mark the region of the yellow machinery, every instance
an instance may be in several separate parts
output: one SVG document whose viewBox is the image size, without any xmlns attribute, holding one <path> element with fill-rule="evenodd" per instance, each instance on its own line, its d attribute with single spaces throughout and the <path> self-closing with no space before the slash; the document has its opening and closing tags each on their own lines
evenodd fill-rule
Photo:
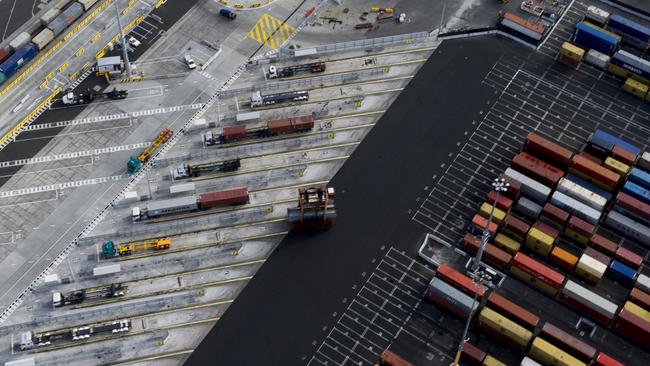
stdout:
<svg viewBox="0 0 650 366">
<path fill-rule="evenodd" d="M 156 138 L 141 154 L 136 157 L 131 157 L 127 165 L 129 172 L 133 174 L 137 172 L 140 168 L 153 154 L 157 148 L 169 140 L 173 136 L 173 131 L 167 128 L 165 128 Z"/>
<path fill-rule="evenodd" d="M 167 238 L 160 238 L 158 239 L 148 240 L 140 242 L 126 243 L 120 244 L 116 247 L 112 240 L 103 244 L 102 251 L 104 258 L 111 258 L 117 255 L 122 256 L 126 256 L 138 251 L 151 250 L 161 250 L 168 249 L 171 245 L 171 239 Z"/>
</svg>

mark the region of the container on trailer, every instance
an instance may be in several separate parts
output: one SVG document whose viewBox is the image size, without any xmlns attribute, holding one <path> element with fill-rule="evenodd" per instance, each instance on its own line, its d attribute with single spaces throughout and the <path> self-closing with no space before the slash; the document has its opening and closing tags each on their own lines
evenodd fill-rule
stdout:
<svg viewBox="0 0 650 366">
<path fill-rule="evenodd" d="M 607 168 L 620 175 L 623 176 L 627 175 L 631 167 L 617 160 L 612 157 L 607 157 L 609 158 L 606 158 L 603 165 Z M 646 92 L 647 94 L 647 89 L 648 87 L 646 85 Z"/>
<path fill-rule="evenodd" d="M 576 154 L 573 158 L 569 171 L 573 174 L 588 181 L 589 182 L 609 191 L 613 190 L 618 183 L 620 176 L 604 167 L 600 166 L 589 160 Z"/>
<path fill-rule="evenodd" d="M 524 149 L 532 155 L 543 160 L 547 160 L 551 163 L 559 167 L 567 167 L 573 155 L 573 152 L 556 143 L 532 132 L 528 134 L 524 144 Z"/>
<path fill-rule="evenodd" d="M 9 47 L 15 51 L 19 49 L 28 44 L 31 40 L 31 36 L 28 32 L 23 32 L 19 34 L 11 41 L 10 40 Z"/>
<path fill-rule="evenodd" d="M 519 198 L 515 207 L 515 211 L 525 217 L 531 220 L 536 220 L 542 210 L 542 206 L 527 198 L 523 196 Z"/>
<path fill-rule="evenodd" d="M 291 122 L 289 118 L 284 118 L 286 119 L 280 119 L 276 120 L 268 121 L 267 126 L 270 134 L 280 134 L 292 132 L 291 126 Z"/>
<path fill-rule="evenodd" d="M 650 312 L 646 310 L 640 306 L 632 302 L 628 301 L 626 301 L 623 307 L 626 310 L 632 313 L 642 319 L 646 322 L 650 323 Z"/>
<path fill-rule="evenodd" d="M 587 247 L 584 252 L 585 254 L 594 259 L 608 266 L 611 262 L 611 258 L 608 256 L 591 247 Z"/>
<path fill-rule="evenodd" d="M 607 199 L 570 180 L 563 178 L 558 182 L 557 191 L 561 192 L 572 198 L 573 198 L 597 210 L 602 211 L 604 207 L 607 203 Z"/>
<path fill-rule="evenodd" d="M 565 178 L 565 179 L 574 183 L 598 195 L 599 196 L 604 197 L 608 202 L 612 198 L 612 194 L 609 192 L 583 179 L 569 173 Z M 603 163 L 601 161 L 599 164 Z"/>
<path fill-rule="evenodd" d="M 607 274 L 615 279 L 620 283 L 622 283 L 628 286 L 632 286 L 635 282 L 638 275 L 636 271 L 632 268 L 614 259 L 610 264 L 608 268 Z"/>
<path fill-rule="evenodd" d="M 584 253 L 580 258 L 575 268 L 575 273 L 582 278 L 591 283 L 595 283 L 599 282 L 606 271 L 607 267 L 604 263 L 600 262 Z"/>
<path fill-rule="evenodd" d="M 517 180 L 521 185 L 521 193 L 538 203 L 545 203 L 547 199 L 551 192 L 550 188 L 531 178 L 523 174 L 512 168 L 506 168 L 505 174 L 513 179 Z"/>
<path fill-rule="evenodd" d="M 507 213 L 512 209 L 513 203 L 514 201 L 500 193 L 497 201 L 496 192 L 497 191 L 491 190 L 487 196 L 486 200 L 489 204 L 493 204 L 496 199 L 496 207 L 501 210 Z"/>
<path fill-rule="evenodd" d="M 502 296 L 492 291 L 487 300 L 486 306 L 505 316 L 518 324 L 531 331 L 534 331 L 540 321 L 540 318 L 522 307 L 514 303 Z"/>
<path fill-rule="evenodd" d="M 78 19 L 82 15 L 84 11 L 83 6 L 79 3 L 75 2 L 68 7 L 64 10 L 54 19 L 46 27 L 53 31 L 54 35 L 57 36 L 61 34 L 64 30 Z"/>
<path fill-rule="evenodd" d="M 437 277 L 435 277 L 429 282 L 428 290 L 426 295 L 427 299 L 436 305 L 464 320 L 467 320 L 471 312 L 478 307 L 478 302 L 475 303 L 473 298 L 465 294 Z"/>
<path fill-rule="evenodd" d="M 573 271 L 578 261 L 578 257 L 556 245 L 550 253 L 549 260 L 557 265 L 561 268 L 567 271 Z"/>
<path fill-rule="evenodd" d="M 519 242 L 523 242 L 524 241 L 528 231 L 530 229 L 530 225 L 526 223 L 526 222 L 511 214 L 503 221 L 505 222 L 501 231 L 515 240 Z"/>
<path fill-rule="evenodd" d="M 485 288 L 473 282 L 470 278 L 447 265 L 443 263 L 438 266 L 435 276 L 446 282 L 463 292 L 472 297 L 477 296 L 478 299 L 481 299 L 485 293 Z"/>
<path fill-rule="evenodd" d="M 158 216 L 176 213 L 192 211 L 198 209 L 197 201 L 195 195 L 187 196 L 163 200 L 154 201 L 150 201 L 147 208 L 147 215 L 152 218 L 158 217 Z"/>
<path fill-rule="evenodd" d="M 617 14 L 612 14 L 610 18 L 607 26 L 609 30 L 622 36 L 627 43 L 631 41 L 637 46 L 643 48 L 647 48 L 648 43 L 650 40 L 650 28 Z"/>
<path fill-rule="evenodd" d="M 494 357 L 490 355 L 486 355 L 482 365 L 485 366 L 507 366 L 507 365 Z"/>
<path fill-rule="evenodd" d="M 487 307 L 484 307 L 479 314 L 478 321 L 480 329 L 481 328 L 488 333 L 517 348 L 524 349 L 527 347 L 533 337 L 533 333 L 527 329 L 495 311 Z"/>
<path fill-rule="evenodd" d="M 581 22 L 576 25 L 575 31 L 571 40 L 574 44 L 586 49 L 594 49 L 606 55 L 612 55 L 618 48 L 621 40 L 620 36 L 595 25 L 585 22 Z"/>
<path fill-rule="evenodd" d="M 638 167 L 647 171 L 650 171 L 650 152 L 643 152 L 643 153 L 639 158 L 637 162 Z"/>
<path fill-rule="evenodd" d="M 584 61 L 598 68 L 602 69 L 606 69 L 609 63 L 610 58 L 611 57 L 594 49 L 589 49 L 585 55 Z"/>
<path fill-rule="evenodd" d="M 567 236 L 571 238 L 577 242 L 582 244 L 587 245 L 595 230 L 595 226 L 581 219 L 576 216 L 572 216 L 568 222 L 565 228 L 564 232 Z"/>
<path fill-rule="evenodd" d="M 529 230 L 529 232 L 524 243 L 525 246 L 542 256 L 547 256 L 550 252 L 553 246 L 554 242 L 554 238 L 540 230 L 534 227 Z"/>
<path fill-rule="evenodd" d="M 582 341 L 556 326 L 548 322 L 547 321 L 541 329 L 540 336 L 549 342 L 572 355 L 581 360 L 587 362 L 589 362 L 596 356 L 597 350 L 593 347 Z"/>
<path fill-rule="evenodd" d="M 529 356 L 545 365 L 581 366 L 585 366 L 587 365 L 568 353 L 553 345 L 541 337 L 536 337 L 532 343 L 527 355 Z"/>
<path fill-rule="evenodd" d="M 650 189 L 650 173 L 644 170 L 639 168 L 633 167 L 630 172 L 630 175 L 628 176 L 628 180 L 633 182 L 644 188 L 649 189 Z"/>
<path fill-rule="evenodd" d="M 563 175 L 563 172 L 559 169 L 525 152 L 522 152 L 515 156 L 511 163 L 512 168 L 539 182 L 547 186 L 554 187 Z"/>
<path fill-rule="evenodd" d="M 650 224 L 650 205 L 635 198 L 630 195 L 623 192 L 619 192 L 616 197 L 614 209 L 619 212 L 631 218 L 644 224 Z"/>
<path fill-rule="evenodd" d="M 640 256 L 626 248 L 619 246 L 615 251 L 614 255 L 616 259 L 629 266 L 635 270 L 639 269 L 643 263 L 643 257 Z"/>
<path fill-rule="evenodd" d="M 99 276 L 109 274 L 117 273 L 121 271 L 121 266 L 118 262 L 117 264 L 114 264 L 96 267 L 93 268 L 93 275 L 95 276 Z"/>
<path fill-rule="evenodd" d="M 607 151 L 611 151 L 615 145 L 616 145 L 636 156 L 641 152 L 639 148 L 621 139 L 602 130 L 598 129 L 590 135 L 589 139 L 589 144 L 594 144 L 599 146 L 607 150 Z"/>
<path fill-rule="evenodd" d="M 611 256 L 617 251 L 618 245 L 610 240 L 598 234 L 594 234 L 589 241 L 588 246 L 592 247 L 597 250 L 603 253 Z"/>
<path fill-rule="evenodd" d="M 622 191 L 650 205 L 650 190 L 646 189 L 639 185 L 631 181 L 627 181 L 623 186 Z"/>
<path fill-rule="evenodd" d="M 575 282 L 568 280 L 564 286 L 560 293 L 560 299 L 578 310 L 583 314 L 603 324 L 608 325 L 615 316 L 618 306 L 614 303 L 591 291 Z"/>
<path fill-rule="evenodd" d="M 612 56 L 607 70 L 612 73 L 620 77 L 625 78 L 631 77 L 636 80 L 648 84 L 650 81 L 650 61 L 648 61 L 623 50 L 619 50 Z"/>
<path fill-rule="evenodd" d="M 520 366 L 542 366 L 541 364 L 530 358 L 526 356 L 526 357 L 523 358 L 520 364 Z"/>
<path fill-rule="evenodd" d="M 512 258 L 512 256 L 505 251 L 500 249 L 494 245 L 486 243 L 483 254 L 482 259 L 486 262 L 494 265 L 501 268 L 507 268 L 508 265 Z M 463 241 L 463 245 L 467 250 L 473 254 L 477 254 L 480 244 L 481 239 L 477 237 L 468 233 L 464 237 Z"/>
<path fill-rule="evenodd" d="M 611 156 L 615 159 L 627 165 L 633 165 L 637 158 L 637 155 L 635 155 L 621 147 L 617 145 L 616 145 L 612 148 L 611 152 Z"/>
<path fill-rule="evenodd" d="M 240 140 L 246 138 L 247 135 L 246 130 L 246 125 L 242 124 L 230 126 L 223 128 L 223 137 L 225 142 L 228 142 Z"/>
<path fill-rule="evenodd" d="M 186 183 L 178 184 L 170 186 L 169 190 L 171 195 L 182 193 L 194 192 L 196 188 L 194 183 L 189 182 L 191 183 Z"/>
<path fill-rule="evenodd" d="M 412 364 L 406 361 L 401 357 L 394 353 L 388 349 L 386 349 L 381 353 L 380 358 L 380 365 L 387 366 L 413 366 Z"/>
<path fill-rule="evenodd" d="M 606 11 L 595 6 L 589 5 L 585 14 L 585 20 L 586 20 L 593 24 L 603 27 L 607 24 L 610 16 L 610 13 Z"/>
<path fill-rule="evenodd" d="M 498 179 L 502 180 L 509 185 L 507 191 L 502 193 L 502 195 L 514 201 L 518 199 L 521 189 L 521 183 L 515 179 L 510 177 L 505 174 L 500 174 Z M 650 167 L 650 162 L 648 164 Z"/>
<path fill-rule="evenodd" d="M 567 211 L 574 215 L 579 217 L 592 224 L 597 224 L 600 219 L 601 213 L 597 210 L 585 204 L 562 193 L 556 190 L 551 197 L 551 203 L 558 207 Z"/>
<path fill-rule="evenodd" d="M 510 273 L 522 280 L 543 291 L 551 295 L 555 295 L 562 285 L 565 279 L 563 275 L 553 270 L 539 262 L 521 253 L 517 253 L 512 259 Z"/>
<path fill-rule="evenodd" d="M 645 321 L 626 309 L 622 309 L 613 323 L 612 328 L 622 334 L 626 338 L 634 341 L 646 348 L 650 348 L 650 322 Z"/>
<path fill-rule="evenodd" d="M 79 3 L 83 5 L 84 9 L 84 11 L 88 11 L 98 0 L 77 0 Z"/>
<path fill-rule="evenodd" d="M 495 207 L 493 211 L 493 205 L 485 201 L 481 206 L 479 210 L 480 215 L 485 218 L 489 218 L 489 217 L 492 212 L 492 221 L 498 225 L 504 220 L 506 216 L 506 212 L 503 211 Z"/>
<path fill-rule="evenodd" d="M 506 28 L 512 30 L 532 39 L 537 42 L 541 40 L 545 32 L 545 28 L 542 26 L 528 21 L 521 17 L 509 12 L 506 12 L 500 22 L 501 25 Z"/>
<path fill-rule="evenodd" d="M 569 219 L 570 215 L 569 213 L 550 203 L 544 205 L 541 213 L 540 218 L 543 222 L 556 228 L 557 229 L 561 229 L 566 224 Z"/>
<path fill-rule="evenodd" d="M 493 239 L 494 245 L 508 253 L 512 255 L 519 251 L 519 249 L 521 246 L 520 242 L 502 233 L 498 233 Z"/>
<path fill-rule="evenodd" d="M 600 352 L 596 358 L 593 365 L 596 366 L 624 366 L 624 365 L 611 357 L 604 353 Z"/>
<path fill-rule="evenodd" d="M 603 160 L 585 151 L 583 151 L 578 154 L 578 155 L 583 157 L 599 165 L 602 165 L 603 161 Z"/>
<path fill-rule="evenodd" d="M 45 28 L 34 37 L 32 41 L 38 48 L 39 50 L 43 50 L 53 39 L 54 35 L 52 31 L 46 28 Z"/>
<path fill-rule="evenodd" d="M 307 115 L 296 117 L 292 117 L 291 120 L 292 126 L 294 131 L 303 131 L 310 130 L 314 127 L 315 119 L 313 114 L 309 114 L 311 115 Z"/>
<path fill-rule="evenodd" d="M 33 43 L 29 43 L 18 49 L 1 64 L 0 65 L 0 73 L 7 78 L 11 77 L 18 69 L 28 62 L 33 58 L 37 51 L 37 47 Z"/>
<path fill-rule="evenodd" d="M 486 353 L 467 341 L 463 346 L 463 349 L 461 355 L 461 359 L 460 357 L 461 362 L 465 363 L 469 365 L 481 365 L 484 360 L 486 356 Z"/>
<path fill-rule="evenodd" d="M 638 288 L 647 293 L 650 293 L 650 277 L 644 274 L 640 273 L 637 278 L 637 280 L 634 287 Z"/>
<path fill-rule="evenodd" d="M 650 229 L 647 227 L 623 215 L 616 211 L 610 211 L 607 216 L 605 222 L 607 225 L 618 231 L 628 237 L 646 246 L 650 246 Z"/>
<path fill-rule="evenodd" d="M 647 293 L 637 288 L 633 288 L 629 295 L 628 299 L 646 310 L 650 311 L 650 294 Z"/>
<path fill-rule="evenodd" d="M 205 209 L 224 206 L 245 204 L 249 202 L 248 188 L 242 187 L 244 188 L 237 188 L 223 191 L 204 193 L 199 195 L 199 204 L 201 209 Z"/>
<path fill-rule="evenodd" d="M 480 233 L 485 230 L 485 229 L 488 225 L 488 220 L 480 215 L 476 214 L 473 218 L 471 223 L 471 227 L 479 233 Z M 489 231 L 491 236 L 493 236 L 497 230 L 498 226 L 495 222 L 491 222 L 489 226 Z"/>
</svg>

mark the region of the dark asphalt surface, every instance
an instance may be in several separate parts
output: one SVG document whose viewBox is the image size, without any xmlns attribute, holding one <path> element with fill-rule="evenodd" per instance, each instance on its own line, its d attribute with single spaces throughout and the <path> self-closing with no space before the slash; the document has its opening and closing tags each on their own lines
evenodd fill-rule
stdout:
<svg viewBox="0 0 650 366">
<path fill-rule="evenodd" d="M 0 3 L 0 40 L 9 39 L 13 32 L 15 31 L 32 18 L 32 10 L 35 14 L 40 10 L 36 7 L 40 2 L 40 0 L 2 0 Z"/>
<path fill-rule="evenodd" d="M 463 133 L 474 130 L 473 121 L 481 119 L 480 112 L 496 99 L 493 90 L 480 83 L 502 52 L 518 47 L 514 43 L 492 38 L 445 42 L 427 62 L 334 178 L 331 183 L 337 190 L 338 221 L 333 229 L 324 233 L 288 235 L 277 250 L 255 276 L 188 360 L 187 365 L 303 365 L 307 363 L 335 321 L 334 312 L 341 314 L 347 305 L 341 300 L 353 298 L 359 289 L 352 289 L 364 281 L 362 273 L 371 271 L 376 265 L 370 261 L 382 255 L 380 246 L 393 246 L 414 256 L 425 235 L 424 228 L 412 221 L 409 211 L 418 208 L 417 198 L 423 198 L 433 186 L 432 176 L 444 172 L 443 164 L 450 164 L 450 152 L 455 154 L 466 137 Z"/>
</svg>

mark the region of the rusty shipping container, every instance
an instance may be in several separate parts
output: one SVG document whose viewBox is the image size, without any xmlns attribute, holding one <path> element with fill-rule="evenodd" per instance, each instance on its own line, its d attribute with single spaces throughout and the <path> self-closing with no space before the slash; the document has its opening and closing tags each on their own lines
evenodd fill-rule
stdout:
<svg viewBox="0 0 650 366">
<path fill-rule="evenodd" d="M 599 251 L 608 255 L 612 255 L 617 251 L 618 245 L 610 240 L 598 234 L 594 234 L 589 241 L 588 245 L 598 250 Z"/>
<path fill-rule="evenodd" d="M 496 202 L 496 207 L 501 210 L 507 213 L 512 209 L 513 204 L 513 200 L 507 197 L 502 194 L 500 194 L 498 199 Z M 490 204 L 494 204 L 494 203 L 496 199 L 496 191 L 492 190 L 491 190 L 487 196 L 486 201 Z"/>
<path fill-rule="evenodd" d="M 650 311 L 650 294 L 647 293 L 638 288 L 633 288 L 629 295 L 629 300 L 645 309 L 645 310 Z"/>
<path fill-rule="evenodd" d="M 223 137 L 225 142 L 230 142 L 240 140 L 246 138 L 246 125 L 236 125 L 223 128 Z"/>
<path fill-rule="evenodd" d="M 616 249 L 615 254 L 616 259 L 631 267 L 636 270 L 640 268 L 643 263 L 643 258 L 635 253 L 621 246 Z"/>
<path fill-rule="evenodd" d="M 461 362 L 468 364 L 466 365 L 471 365 L 480 366 L 483 362 L 486 356 L 486 353 L 477 347 L 467 341 L 463 346 L 463 349 L 461 355 Z"/>
<path fill-rule="evenodd" d="M 210 208 L 245 204 L 249 202 L 248 188 L 236 188 L 230 190 L 215 192 L 204 193 L 199 195 L 199 205 L 201 209 L 208 209 Z"/>
<path fill-rule="evenodd" d="M 393 352 L 387 349 L 381 353 L 380 358 L 380 365 L 385 366 L 412 366 L 412 364 L 406 361 L 402 358 Z"/>
<path fill-rule="evenodd" d="M 633 165 L 636 160 L 637 156 L 623 148 L 617 145 L 616 145 L 612 148 L 611 152 L 611 156 L 615 159 L 625 164 L 629 165 Z"/>
<path fill-rule="evenodd" d="M 538 324 L 539 324 L 540 318 L 529 311 L 494 292 L 489 295 L 486 306 L 502 314 L 530 331 L 534 331 Z"/>
<path fill-rule="evenodd" d="M 555 164 L 559 167 L 566 168 L 571 160 L 573 152 L 541 136 L 534 133 L 529 133 L 524 143 L 524 149 L 532 155 Z"/>
<path fill-rule="evenodd" d="M 510 236 L 514 239 L 520 242 L 524 241 L 531 226 L 521 219 L 511 214 L 506 217 L 502 231 Z"/>
<path fill-rule="evenodd" d="M 583 220 L 576 216 L 572 216 L 569 220 L 565 228 L 564 233 L 575 241 L 585 245 L 588 243 L 594 232 L 596 228 L 595 226 Z"/>
<path fill-rule="evenodd" d="M 565 280 L 565 276 L 535 260 L 521 253 L 517 253 L 513 258 L 510 271 L 513 275 L 547 293 L 552 295 L 556 294 L 561 287 Z"/>
<path fill-rule="evenodd" d="M 548 322 L 546 322 L 542 328 L 540 334 L 543 338 L 561 349 L 565 350 L 570 354 L 586 362 L 590 361 L 595 357 L 597 350 L 593 347 L 575 337 L 554 325 Z"/>
<path fill-rule="evenodd" d="M 523 152 L 514 157 L 511 163 L 512 168 L 538 181 L 543 184 L 553 188 L 557 185 L 558 181 L 562 178 L 563 172 L 559 169 L 527 153 Z"/>
<path fill-rule="evenodd" d="M 599 165 L 602 165 L 604 161 L 584 151 L 582 153 L 581 151 L 578 155 Z"/>
<path fill-rule="evenodd" d="M 612 327 L 626 338 L 634 341 L 647 349 L 650 348 L 650 322 L 647 322 L 626 309 L 622 309 L 614 321 Z"/>
<path fill-rule="evenodd" d="M 484 249 L 483 255 L 482 259 L 488 263 L 494 265 L 503 269 L 507 268 L 512 258 L 512 256 L 505 251 L 489 243 L 487 243 Z M 463 245 L 470 253 L 475 254 L 477 253 L 480 245 L 481 240 L 477 237 L 468 233 L 464 237 L 463 241 Z"/>
<path fill-rule="evenodd" d="M 470 278 L 454 269 L 446 264 L 443 263 L 439 265 L 436 272 L 436 276 L 454 287 L 472 297 L 478 294 L 478 299 L 481 299 L 485 293 L 485 288 L 482 287 L 473 282 Z"/>
<path fill-rule="evenodd" d="M 563 228 L 569 219 L 570 215 L 569 213 L 550 203 L 546 203 L 543 208 L 540 219 L 542 220 L 547 224 L 559 229 Z"/>
<path fill-rule="evenodd" d="M 620 176 L 606 168 L 599 165 L 583 157 L 576 155 L 572 160 L 570 171 L 582 178 L 609 191 L 613 190 L 619 182 Z"/>
<path fill-rule="evenodd" d="M 507 182 L 509 185 L 507 191 L 503 193 L 504 196 L 514 201 L 517 200 L 520 194 L 521 190 L 521 183 L 518 181 L 504 174 L 500 174 L 498 178 L 504 180 L 506 184 Z"/>
</svg>

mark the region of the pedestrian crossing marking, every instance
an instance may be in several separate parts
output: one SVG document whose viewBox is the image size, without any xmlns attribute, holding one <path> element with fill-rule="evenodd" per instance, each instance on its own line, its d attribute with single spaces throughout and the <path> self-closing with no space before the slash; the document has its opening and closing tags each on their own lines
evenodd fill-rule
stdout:
<svg viewBox="0 0 650 366">
<path fill-rule="evenodd" d="M 272 16 L 266 13 L 264 13 L 260 19 L 248 33 L 248 37 L 256 41 L 273 49 L 279 48 L 295 31 L 295 27 L 291 26 Z"/>
</svg>

